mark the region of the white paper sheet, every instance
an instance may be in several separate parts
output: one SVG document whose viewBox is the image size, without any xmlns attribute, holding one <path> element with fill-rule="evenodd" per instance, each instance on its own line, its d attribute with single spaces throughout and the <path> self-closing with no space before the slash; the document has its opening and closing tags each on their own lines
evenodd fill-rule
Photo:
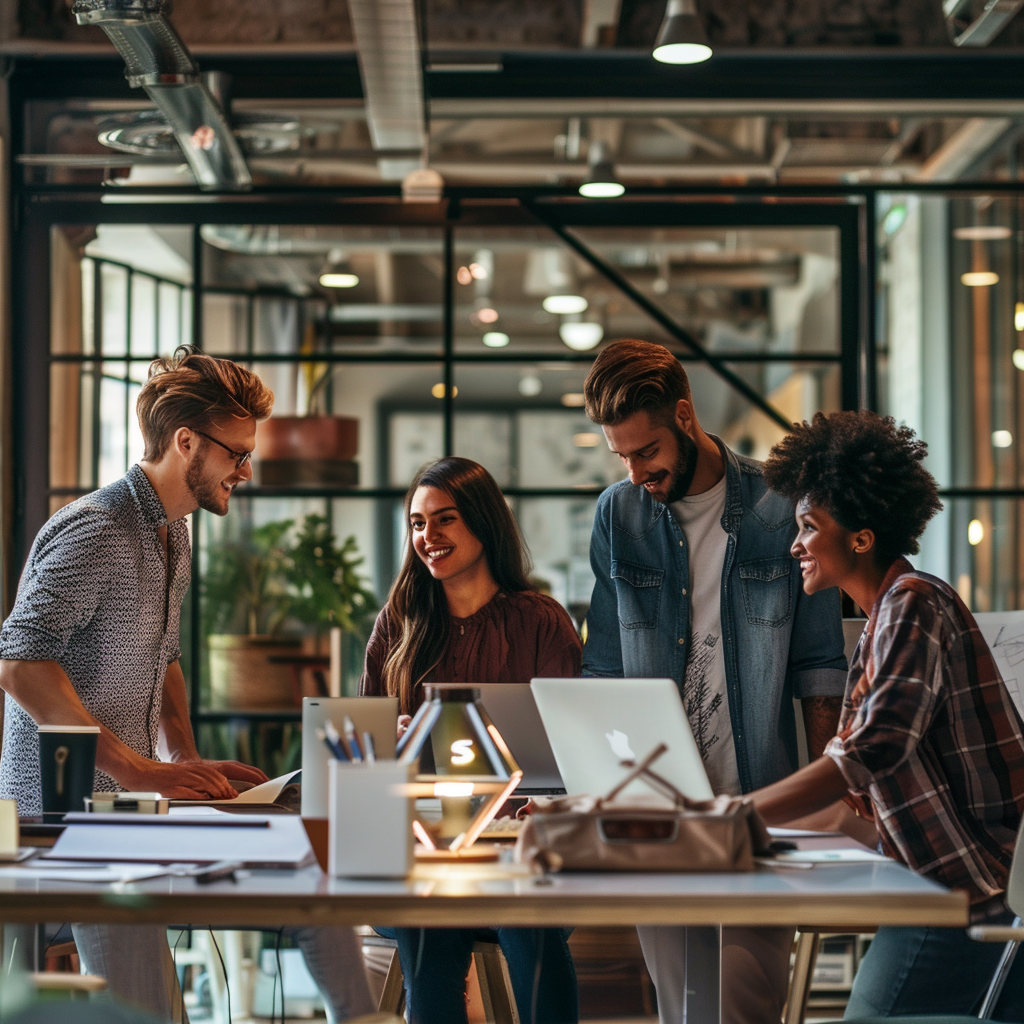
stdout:
<svg viewBox="0 0 1024 1024">
<path fill-rule="evenodd" d="M 99 866 L 83 862 L 77 865 L 59 864 L 52 865 L 46 861 L 38 859 L 27 864 L 16 867 L 0 867 L 0 879 L 8 878 L 104 884 L 133 882 L 144 879 L 160 877 L 167 874 L 167 869 L 151 864 L 120 864 Z"/>
<path fill-rule="evenodd" d="M 225 805 L 233 807 L 248 804 L 269 805 L 274 803 L 280 795 L 283 789 L 292 782 L 302 769 L 299 769 L 270 780 L 246 790 L 230 800 L 207 800 L 203 801 L 177 800 L 172 801 L 172 807 L 195 806 L 215 807 Z"/>
<path fill-rule="evenodd" d="M 889 859 L 882 855 L 869 850 L 852 848 L 846 849 L 789 851 L 777 854 L 774 858 L 764 861 L 769 864 L 774 862 L 783 865 L 788 864 L 837 865 L 856 863 L 885 862 Z"/>
<path fill-rule="evenodd" d="M 162 815 L 160 824 L 131 823 L 132 815 L 124 815 L 125 823 L 103 824 L 75 823 L 68 826 L 52 848 L 41 856 L 42 860 L 64 860 L 145 863 L 212 863 L 224 860 L 239 861 L 248 866 L 294 868 L 311 861 L 313 856 L 301 819 L 296 815 L 229 817 L 222 825 L 212 824 L 204 817 L 201 822 L 191 823 L 186 818 L 174 819 Z M 243 823 L 254 820 L 267 823 L 265 827 L 246 828 Z"/>
<path fill-rule="evenodd" d="M 975 618 L 981 631 L 993 654 L 998 669 L 1019 713 L 1024 717 L 1024 611 L 1007 611 L 1003 612 L 975 613 Z"/>
</svg>

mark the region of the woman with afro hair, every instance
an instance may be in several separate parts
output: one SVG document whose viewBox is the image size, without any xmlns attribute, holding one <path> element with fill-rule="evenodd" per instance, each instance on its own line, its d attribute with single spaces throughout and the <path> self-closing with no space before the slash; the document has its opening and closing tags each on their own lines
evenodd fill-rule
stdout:
<svg viewBox="0 0 1024 1024">
<path fill-rule="evenodd" d="M 838 732 L 820 757 L 791 776 L 752 794 L 755 805 L 769 824 L 783 824 L 845 799 L 858 814 L 874 819 L 882 851 L 922 875 L 968 894 L 972 923 L 1009 921 L 1004 894 L 1024 803 L 1024 738 L 1020 719 L 975 620 L 954 589 L 940 579 L 914 569 L 906 557 L 918 552 L 918 538 L 940 507 L 934 479 L 922 466 L 927 446 L 909 428 L 869 412 L 844 412 L 805 421 L 774 448 L 763 470 L 769 487 L 795 501 L 798 533 L 790 551 L 800 562 L 804 591 L 811 594 L 837 585 L 870 615 L 852 659 Z M 881 927 L 856 975 L 846 1017 L 970 1013 L 980 1001 L 1001 954 L 1001 947 L 970 941 L 963 930 L 920 927 Z M 1001 1020 L 1024 1021 L 1024 959 L 1017 958 L 995 1015 Z"/>
</svg>

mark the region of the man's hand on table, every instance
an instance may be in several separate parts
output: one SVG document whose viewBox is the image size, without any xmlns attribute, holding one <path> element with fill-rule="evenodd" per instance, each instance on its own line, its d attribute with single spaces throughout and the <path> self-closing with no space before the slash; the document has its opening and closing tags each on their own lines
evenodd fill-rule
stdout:
<svg viewBox="0 0 1024 1024">
<path fill-rule="evenodd" d="M 170 799 L 231 799 L 238 795 L 219 766 L 234 762 L 211 762 L 196 760 L 194 761 L 168 762 L 149 761 L 129 778 L 123 778 L 118 780 L 129 789 L 135 791 L 155 791 Z M 259 770 L 249 768 L 248 771 L 265 778 Z"/>
</svg>

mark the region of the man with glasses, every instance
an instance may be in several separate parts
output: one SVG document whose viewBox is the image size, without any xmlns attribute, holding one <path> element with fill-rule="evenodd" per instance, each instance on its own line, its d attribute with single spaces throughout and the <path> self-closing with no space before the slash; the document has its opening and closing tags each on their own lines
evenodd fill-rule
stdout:
<svg viewBox="0 0 1024 1024">
<path fill-rule="evenodd" d="M 0 631 L 0 687 L 6 692 L 4 741 L 0 763 L 0 797 L 17 800 L 20 815 L 36 815 L 42 811 L 37 727 L 44 724 L 100 726 L 93 790 L 157 791 L 171 798 L 230 798 L 236 795 L 230 780 L 257 784 L 267 778 L 258 769 L 234 762 L 203 760 L 195 745 L 180 659 L 179 632 L 181 603 L 190 583 L 190 547 L 186 517 L 198 508 L 226 516 L 234 488 L 252 478 L 250 461 L 258 422 L 270 415 L 274 396 L 256 375 L 232 362 L 197 354 L 185 345 L 171 358 L 155 360 L 136 404 L 145 446 L 144 457 L 125 477 L 64 507 L 43 526 L 31 548 L 13 610 Z M 170 1020 L 178 1006 L 166 937 L 157 926 L 74 926 L 75 939 L 85 969 L 107 978 L 112 993 Z M 358 945 L 351 928 L 291 929 L 324 998 L 330 1022 L 372 1010 Z"/>
</svg>

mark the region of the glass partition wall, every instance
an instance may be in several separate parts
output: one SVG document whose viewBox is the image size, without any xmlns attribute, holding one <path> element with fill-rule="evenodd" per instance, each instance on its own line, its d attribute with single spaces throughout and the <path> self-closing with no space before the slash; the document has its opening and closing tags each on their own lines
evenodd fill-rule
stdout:
<svg viewBox="0 0 1024 1024">
<path fill-rule="evenodd" d="M 193 515 L 193 584 L 183 619 L 183 666 L 192 688 L 192 710 L 205 754 L 255 759 L 268 771 L 282 771 L 296 759 L 300 697 L 325 692 L 331 625 L 342 629 L 342 692 L 355 692 L 369 629 L 403 558 L 406 538 L 401 499 L 421 464 L 448 452 L 484 463 L 505 490 L 532 552 L 535 580 L 582 623 L 593 586 L 588 543 L 598 493 L 624 472 L 582 409 L 582 383 L 595 353 L 618 337 L 641 337 L 665 343 L 685 362 L 702 424 L 740 451 L 761 458 L 792 420 L 853 403 L 842 346 L 858 343 L 849 280 L 850 216 L 839 206 L 808 225 L 773 212 L 771 223 L 751 226 L 732 210 L 722 224 L 636 227 L 634 218 L 571 228 L 576 247 L 545 226 L 297 223 L 82 223 L 56 218 L 45 229 L 49 241 L 48 466 L 45 513 L 121 476 L 142 454 L 134 402 L 152 359 L 186 342 L 254 369 L 275 391 L 274 417 L 259 429 L 252 484 L 236 490 L 228 516 Z M 40 525 L 26 523 L 26 542 Z"/>
</svg>

